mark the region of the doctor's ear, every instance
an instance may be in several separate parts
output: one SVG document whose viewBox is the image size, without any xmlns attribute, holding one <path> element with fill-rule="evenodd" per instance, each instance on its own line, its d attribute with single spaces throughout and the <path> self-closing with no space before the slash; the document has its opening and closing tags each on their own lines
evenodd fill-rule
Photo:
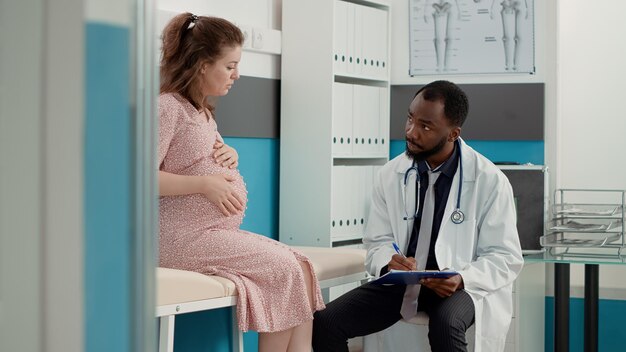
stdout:
<svg viewBox="0 0 626 352">
<path fill-rule="evenodd" d="M 449 142 L 453 142 L 457 140 L 460 136 L 461 129 L 462 128 L 457 126 L 452 129 L 449 134 L 448 139 Z"/>
</svg>

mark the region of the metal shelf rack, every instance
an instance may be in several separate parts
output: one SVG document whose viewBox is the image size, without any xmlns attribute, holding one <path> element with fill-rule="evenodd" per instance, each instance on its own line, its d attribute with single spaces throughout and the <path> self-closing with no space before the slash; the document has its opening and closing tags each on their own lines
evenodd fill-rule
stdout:
<svg viewBox="0 0 626 352">
<path fill-rule="evenodd" d="M 626 239 L 623 226 L 625 218 L 626 190 L 559 189 L 554 192 L 554 200 L 551 207 L 551 220 L 546 223 L 546 234 L 540 238 L 540 244 L 549 251 L 551 255 L 584 256 L 590 255 L 592 251 L 594 256 L 610 256 L 621 257 L 626 255 Z M 603 252 L 599 253 L 595 250 L 602 248 Z"/>
</svg>

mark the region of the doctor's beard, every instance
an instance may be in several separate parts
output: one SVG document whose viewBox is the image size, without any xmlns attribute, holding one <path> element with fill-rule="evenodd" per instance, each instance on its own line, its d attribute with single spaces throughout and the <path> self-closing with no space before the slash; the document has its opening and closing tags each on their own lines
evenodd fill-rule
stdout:
<svg viewBox="0 0 626 352">
<path fill-rule="evenodd" d="M 447 137 L 444 136 L 437 145 L 432 148 L 428 150 L 424 150 L 420 152 L 416 153 L 410 151 L 408 145 L 407 141 L 405 149 L 405 154 L 416 162 L 422 161 L 440 152 L 444 147 L 447 141 Z"/>
</svg>

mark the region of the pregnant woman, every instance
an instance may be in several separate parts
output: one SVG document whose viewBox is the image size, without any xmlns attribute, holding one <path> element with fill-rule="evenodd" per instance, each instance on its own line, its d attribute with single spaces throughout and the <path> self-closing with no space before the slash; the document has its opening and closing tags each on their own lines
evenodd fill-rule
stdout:
<svg viewBox="0 0 626 352">
<path fill-rule="evenodd" d="M 164 29 L 161 65 L 161 84 L 159 102 L 159 154 L 160 266 L 220 276 L 231 280 L 236 284 L 238 297 L 237 312 L 239 329 L 259 331 L 259 351 L 303 351 L 310 352 L 313 312 L 324 308 L 319 286 L 311 264 L 305 256 L 283 244 L 263 236 L 240 230 L 247 199 L 247 192 L 242 178 L 237 169 L 237 153 L 224 143 L 218 131 L 208 97 L 225 96 L 239 76 L 239 66 L 243 36 L 238 27 L 223 19 L 183 13 L 175 17 Z"/>
</svg>

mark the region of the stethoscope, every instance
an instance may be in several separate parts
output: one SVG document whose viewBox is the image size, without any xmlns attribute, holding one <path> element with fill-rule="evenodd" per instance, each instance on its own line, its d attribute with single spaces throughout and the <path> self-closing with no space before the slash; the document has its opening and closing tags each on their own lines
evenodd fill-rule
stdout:
<svg viewBox="0 0 626 352">
<path fill-rule="evenodd" d="M 404 175 L 402 187 L 402 195 L 405 213 L 403 220 L 414 220 L 417 216 L 420 204 L 420 196 L 421 184 L 417 164 L 414 160 L 411 167 L 406 170 Z M 460 143 L 457 143 L 459 150 L 458 149 L 459 161 L 459 181 L 456 207 L 451 216 L 451 221 L 455 224 L 461 224 L 464 220 L 464 214 L 460 208 L 460 203 L 462 190 L 463 176 L 463 167 L 460 147 Z M 407 188 L 407 184 L 412 173 L 415 173 L 417 191 L 416 196 L 416 201 L 415 210 L 412 216 L 409 216 L 407 209 L 407 197 L 406 192 Z"/>
</svg>

